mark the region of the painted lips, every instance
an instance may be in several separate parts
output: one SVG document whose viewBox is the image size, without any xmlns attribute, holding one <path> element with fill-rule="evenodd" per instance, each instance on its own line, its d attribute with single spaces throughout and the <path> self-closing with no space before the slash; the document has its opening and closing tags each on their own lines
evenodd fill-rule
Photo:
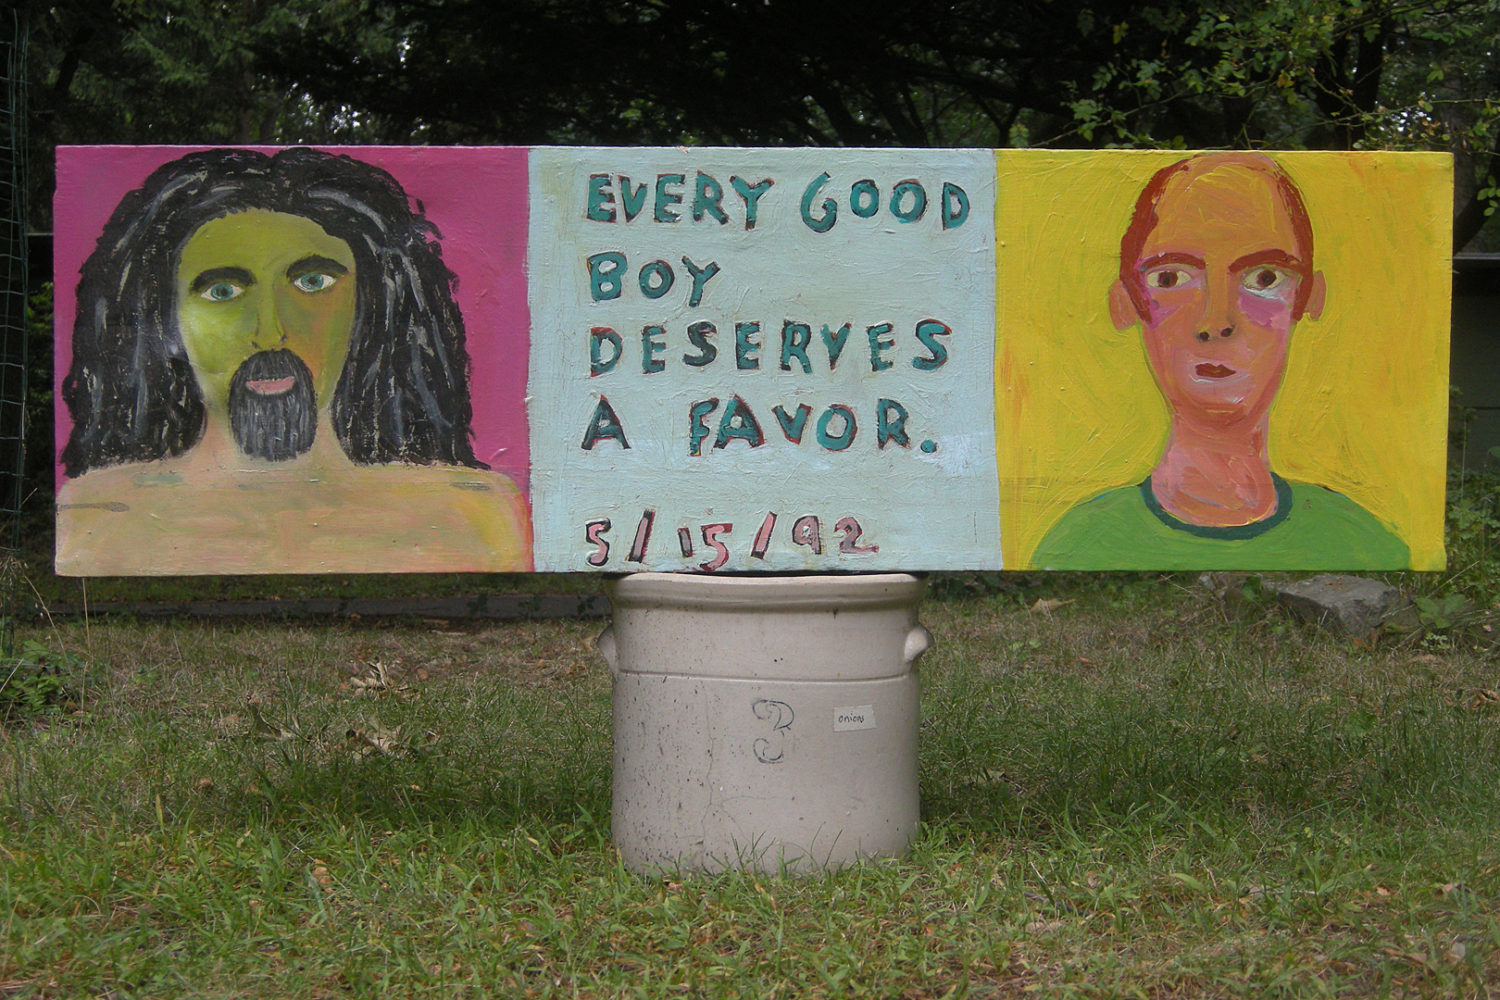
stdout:
<svg viewBox="0 0 1500 1000">
<path fill-rule="evenodd" d="M 1201 363 L 1195 367 L 1196 374 L 1200 377 L 1215 379 L 1223 379 L 1237 373 L 1234 369 L 1215 363 Z"/>
<path fill-rule="evenodd" d="M 280 378 L 266 379 L 250 379 L 245 384 L 247 389 L 259 395 L 267 396 L 278 395 L 288 392 L 295 384 L 295 378 L 289 376 Z"/>
</svg>

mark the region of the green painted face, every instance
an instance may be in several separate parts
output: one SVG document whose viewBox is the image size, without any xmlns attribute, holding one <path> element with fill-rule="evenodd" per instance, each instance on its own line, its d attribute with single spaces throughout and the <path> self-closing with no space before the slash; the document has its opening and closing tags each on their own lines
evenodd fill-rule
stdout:
<svg viewBox="0 0 1500 1000">
<path fill-rule="evenodd" d="M 355 261 L 350 247 L 309 219 L 285 213 L 251 210 L 211 220 L 196 231 L 184 247 L 176 278 L 176 299 L 180 326 L 186 350 L 209 407 L 226 410 L 230 383 L 239 365 L 257 352 L 284 349 L 295 353 L 311 371 L 319 408 L 327 407 L 349 349 L 355 310 Z"/>
</svg>

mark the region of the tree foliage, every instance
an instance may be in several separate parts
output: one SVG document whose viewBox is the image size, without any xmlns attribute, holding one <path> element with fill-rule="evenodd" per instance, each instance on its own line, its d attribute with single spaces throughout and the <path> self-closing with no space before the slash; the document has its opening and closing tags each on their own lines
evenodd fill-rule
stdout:
<svg viewBox="0 0 1500 1000">
<path fill-rule="evenodd" d="M 1396 0 L 1288 0 L 1271 6 L 1245 3 L 1207 4 L 1164 21 L 1161 8 L 1147 7 L 1116 27 L 1124 35 L 1144 22 L 1146 32 L 1161 39 L 1158 56 L 1131 56 L 1103 64 L 1074 103 L 1077 123 L 1089 139 L 1120 144 L 1336 149 L 1423 149 L 1453 152 L 1455 159 L 1455 247 L 1462 247 L 1475 236 L 1493 210 L 1500 141 L 1500 63 L 1495 58 L 1500 35 L 1500 5 L 1490 0 L 1447 0 L 1419 3 Z"/>
<path fill-rule="evenodd" d="M 29 5 L 32 130 L 32 219 L 45 229 L 52 176 L 52 148 L 59 144 L 357 142 L 397 137 L 385 123 L 342 102 L 318 100 L 287 75 L 269 72 L 263 53 L 307 27 L 306 11 L 280 0 L 72 0 L 68 3 Z"/>
<path fill-rule="evenodd" d="M 1481 228 L 1495 199 L 1500 109 L 1500 0 L 1311 0 L 1125 3 L 1114 0 L 968 0 L 808 4 L 800 0 L 114 0 L 78 0 L 32 9 L 39 142 L 211 142 L 649 143 L 958 146 L 1142 146 L 1450 150 L 1457 156 L 1456 244 L 1462 246 Z"/>
</svg>

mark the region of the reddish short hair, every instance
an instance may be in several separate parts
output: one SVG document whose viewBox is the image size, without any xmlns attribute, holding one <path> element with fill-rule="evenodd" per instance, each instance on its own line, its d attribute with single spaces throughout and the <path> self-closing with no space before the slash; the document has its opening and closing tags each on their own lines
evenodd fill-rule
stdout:
<svg viewBox="0 0 1500 1000">
<path fill-rule="evenodd" d="M 1131 222 L 1121 239 L 1119 277 L 1139 312 L 1146 310 L 1145 295 L 1137 265 L 1145 241 L 1159 221 L 1157 207 L 1169 183 L 1178 176 L 1191 173 L 1201 175 L 1225 165 L 1244 166 L 1266 177 L 1272 184 L 1289 217 L 1305 270 L 1304 279 L 1313 273 L 1314 240 L 1311 222 L 1300 189 L 1280 165 L 1266 155 L 1240 152 L 1211 152 L 1186 158 L 1156 172 L 1142 190 L 1136 201 Z M 1294 306 L 1294 315 L 1301 316 L 1312 292 L 1311 283 L 1303 280 Z"/>
</svg>

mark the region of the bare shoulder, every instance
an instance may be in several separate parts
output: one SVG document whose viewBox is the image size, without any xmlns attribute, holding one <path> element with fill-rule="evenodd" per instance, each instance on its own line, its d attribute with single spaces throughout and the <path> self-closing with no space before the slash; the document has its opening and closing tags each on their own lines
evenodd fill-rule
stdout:
<svg viewBox="0 0 1500 1000">
<path fill-rule="evenodd" d="M 529 570 L 532 530 L 526 496 L 508 476 L 486 470 L 452 466 L 343 466 L 318 468 L 293 464 L 255 469 L 175 469 L 161 462 L 98 469 L 63 485 L 58 494 L 58 571 L 108 573 Z"/>
<path fill-rule="evenodd" d="M 443 487 L 467 493 L 505 495 L 520 494 L 515 484 L 507 475 L 485 469 L 445 465 L 394 465 L 353 466 L 355 474 L 349 478 L 372 484 L 389 485 L 397 490 L 404 487 L 419 488 Z"/>
<path fill-rule="evenodd" d="M 59 509 L 115 507 L 128 502 L 123 498 L 145 489 L 162 488 L 167 489 L 185 484 L 189 478 L 182 469 L 164 462 L 115 465 L 92 470 L 80 477 L 68 480 L 57 490 L 56 501 Z"/>
<path fill-rule="evenodd" d="M 515 483 L 506 475 L 489 470 L 455 466 L 384 465 L 356 467 L 337 481 L 330 480 L 322 485 L 344 492 L 346 501 L 357 507 L 359 498 L 374 500 L 382 505 L 406 501 L 432 503 L 438 508 L 460 513 L 478 511 L 507 512 L 526 509 L 525 497 Z M 434 515 L 437 511 L 413 510 L 418 517 Z"/>
</svg>

